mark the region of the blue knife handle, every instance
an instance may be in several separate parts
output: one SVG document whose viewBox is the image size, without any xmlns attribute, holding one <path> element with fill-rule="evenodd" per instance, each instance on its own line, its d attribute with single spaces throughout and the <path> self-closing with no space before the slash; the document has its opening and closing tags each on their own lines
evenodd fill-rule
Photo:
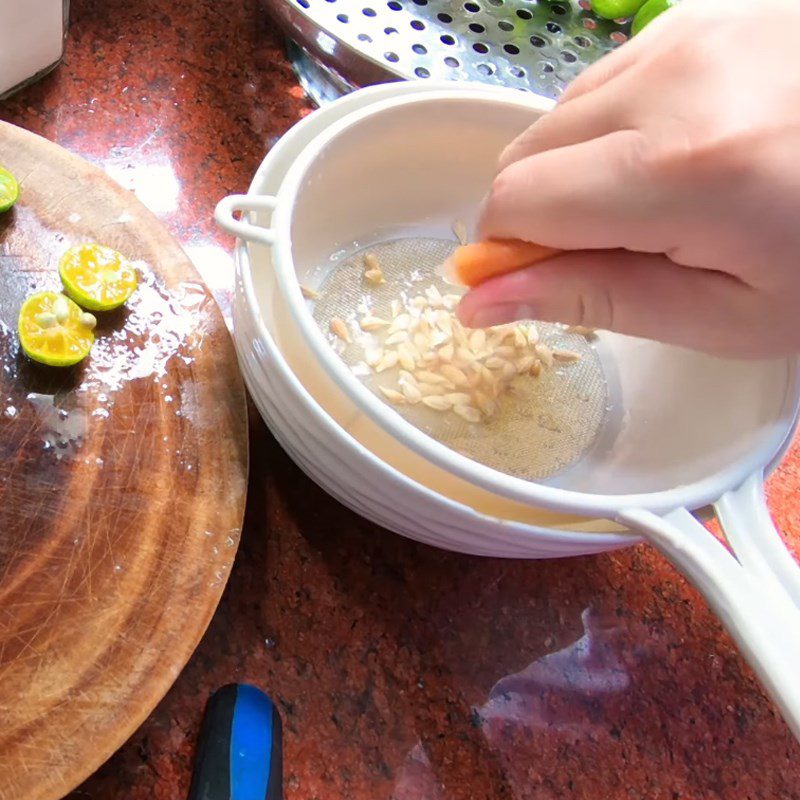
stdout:
<svg viewBox="0 0 800 800">
<path fill-rule="evenodd" d="M 213 694 L 207 705 L 199 740 L 188 800 L 282 800 L 282 733 L 280 716 L 274 705 L 266 695 L 255 687 L 244 684 L 228 684 Z"/>
</svg>

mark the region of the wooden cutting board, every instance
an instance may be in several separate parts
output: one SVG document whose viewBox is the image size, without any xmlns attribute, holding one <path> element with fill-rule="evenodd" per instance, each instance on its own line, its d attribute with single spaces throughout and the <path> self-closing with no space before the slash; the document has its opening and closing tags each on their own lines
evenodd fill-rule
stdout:
<svg viewBox="0 0 800 800">
<path fill-rule="evenodd" d="M 0 799 L 38 800 L 61 797 L 91 773 L 131 735 L 170 687 L 204 632 L 223 591 L 238 543 L 246 493 L 247 447 L 245 399 L 232 345 L 220 312 L 185 255 L 160 224 L 134 197 L 96 168 L 50 142 L 6 123 L 0 123 L 0 162 L 21 180 L 21 200 L 11 212 L 0 215 Z M 61 288 L 56 269 L 60 252 L 82 239 L 107 243 L 137 262 L 142 283 L 125 310 L 98 315 L 97 341 L 89 359 L 70 371 L 32 365 L 20 352 L 15 332 L 18 310 L 25 296 L 37 290 Z"/>
</svg>

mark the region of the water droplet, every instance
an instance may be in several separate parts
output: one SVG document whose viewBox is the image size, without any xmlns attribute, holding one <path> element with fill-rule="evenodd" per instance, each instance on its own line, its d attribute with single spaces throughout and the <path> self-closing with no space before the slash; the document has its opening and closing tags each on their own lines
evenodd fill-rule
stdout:
<svg viewBox="0 0 800 800">
<path fill-rule="evenodd" d="M 277 643 L 275 639 L 268 637 L 264 639 L 264 643 L 267 648 L 271 649 L 275 647 Z"/>
<path fill-rule="evenodd" d="M 219 549 L 217 546 L 213 546 L 212 548 L 212 552 L 215 556 L 216 555 L 219 553 Z"/>
<path fill-rule="evenodd" d="M 58 414 L 59 418 L 63 420 L 66 420 L 69 416 L 69 412 L 65 409 L 59 409 Z"/>
<path fill-rule="evenodd" d="M 98 408 L 93 411 L 92 414 L 93 417 L 106 419 L 109 417 L 109 413 L 108 409 L 102 408 Z"/>
<path fill-rule="evenodd" d="M 18 413 L 17 409 L 12 404 L 5 409 L 4 414 L 7 418 L 15 418 Z"/>
<path fill-rule="evenodd" d="M 164 398 L 164 402 L 167 403 L 171 403 L 174 401 L 173 400 L 172 396 L 168 395 L 167 394 Z"/>
<path fill-rule="evenodd" d="M 98 457 L 95 460 L 95 464 L 98 466 L 103 466 L 104 464 L 104 462 L 102 458 Z"/>
<path fill-rule="evenodd" d="M 228 536 L 225 540 L 225 545 L 228 547 L 233 547 L 235 544 L 235 540 L 232 536 Z"/>
<path fill-rule="evenodd" d="M 123 567 L 120 565 L 118 564 L 114 566 L 114 572 L 119 573 L 123 571 Z"/>
</svg>

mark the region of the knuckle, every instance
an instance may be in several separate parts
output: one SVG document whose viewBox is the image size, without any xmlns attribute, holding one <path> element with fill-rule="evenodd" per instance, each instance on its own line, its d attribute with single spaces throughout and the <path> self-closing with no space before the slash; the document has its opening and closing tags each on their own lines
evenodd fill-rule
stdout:
<svg viewBox="0 0 800 800">
<path fill-rule="evenodd" d="M 693 186 L 703 185 L 708 186 L 744 177 L 754 166 L 754 147 L 750 137 L 745 131 L 726 131 L 709 119 L 705 124 L 695 124 L 691 129 L 683 128 L 671 129 L 658 136 L 644 137 L 640 140 L 637 154 L 643 171 L 655 181 L 675 181 L 690 182 Z"/>
</svg>

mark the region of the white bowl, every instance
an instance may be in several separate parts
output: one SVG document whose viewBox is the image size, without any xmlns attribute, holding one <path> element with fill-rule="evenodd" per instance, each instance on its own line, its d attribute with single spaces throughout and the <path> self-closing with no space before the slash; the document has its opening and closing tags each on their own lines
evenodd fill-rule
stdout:
<svg viewBox="0 0 800 800">
<path fill-rule="evenodd" d="M 439 547 L 480 555 L 536 558 L 596 553 L 629 545 L 638 540 L 606 519 L 589 519 L 546 511 L 497 497 L 428 464 L 410 450 L 401 447 L 364 414 L 357 411 L 311 355 L 280 303 L 268 247 L 238 243 L 236 250 L 236 289 L 233 309 L 235 341 L 244 377 L 257 407 L 280 443 L 307 474 L 338 500 L 360 514 L 396 532 Z M 437 91 L 438 85 L 397 83 L 364 89 L 348 96 L 305 118 L 274 146 L 255 175 L 248 194 L 258 196 L 276 193 L 287 170 L 303 147 L 334 120 L 369 103 L 404 93 Z"/>
</svg>

